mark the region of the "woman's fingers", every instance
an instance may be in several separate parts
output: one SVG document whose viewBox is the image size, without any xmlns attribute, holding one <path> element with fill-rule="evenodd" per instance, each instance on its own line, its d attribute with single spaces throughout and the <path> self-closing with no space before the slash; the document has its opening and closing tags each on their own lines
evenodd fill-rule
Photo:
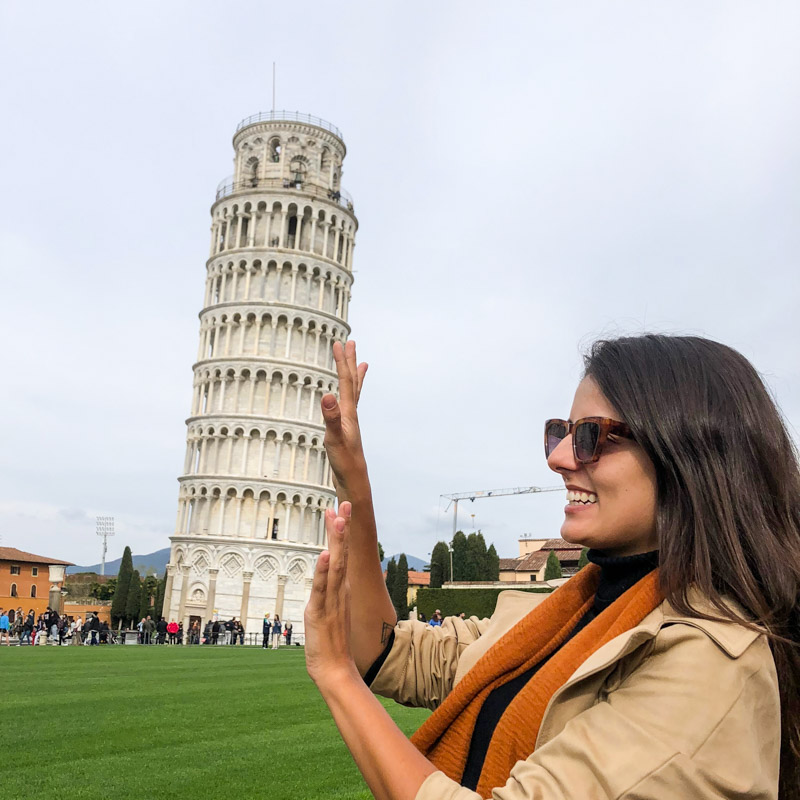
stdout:
<svg viewBox="0 0 800 800">
<path fill-rule="evenodd" d="M 311 593 L 307 609 L 319 614 L 324 608 L 327 590 L 328 578 L 330 562 L 330 551 L 323 551 L 319 556 L 313 578 Z M 326 513 L 326 523 L 327 521 L 327 511 Z"/>
<path fill-rule="evenodd" d="M 356 344 L 354 340 L 348 340 L 345 345 L 345 358 L 353 387 L 354 404 L 357 404 L 358 392 L 358 374 L 356 350 Z"/>
<path fill-rule="evenodd" d="M 356 405 L 358 404 L 363 386 L 364 379 L 369 365 L 365 362 L 363 362 L 357 366 L 356 400 Z"/>
<path fill-rule="evenodd" d="M 321 402 L 322 415 L 326 428 L 326 432 L 330 432 L 334 437 L 341 438 L 342 434 L 342 415 L 340 406 L 334 394 L 327 394 L 322 397 Z"/>
<path fill-rule="evenodd" d="M 345 350 L 340 342 L 334 342 L 333 347 L 333 355 L 336 366 L 339 385 L 339 392 L 340 402 L 343 408 L 344 413 L 348 413 L 350 409 L 355 407 L 355 395 L 353 383 L 353 377 L 350 370 Z"/>
<path fill-rule="evenodd" d="M 339 605 L 340 595 L 346 580 L 347 572 L 348 548 L 348 536 L 351 513 L 351 505 L 348 501 L 339 506 L 339 514 L 326 517 L 326 523 L 328 534 L 328 544 L 330 555 L 330 562 L 327 589 L 330 601 L 335 605 Z"/>
</svg>

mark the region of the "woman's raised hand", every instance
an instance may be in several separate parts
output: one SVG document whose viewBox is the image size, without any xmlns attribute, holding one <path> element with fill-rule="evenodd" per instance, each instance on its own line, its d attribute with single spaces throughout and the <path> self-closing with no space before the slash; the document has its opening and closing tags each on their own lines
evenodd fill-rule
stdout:
<svg viewBox="0 0 800 800">
<path fill-rule="evenodd" d="M 350 588 L 347 576 L 347 569 L 351 513 L 351 503 L 345 502 L 339 505 L 338 514 L 331 508 L 325 511 L 325 524 L 329 549 L 319 556 L 313 580 L 311 595 L 305 611 L 305 653 L 307 669 L 312 679 L 321 688 L 346 676 L 359 678 L 351 652 L 350 637 Z"/>
<path fill-rule="evenodd" d="M 326 428 L 324 443 L 340 500 L 350 497 L 368 486 L 368 474 L 362 446 L 357 413 L 357 406 L 368 364 L 357 362 L 355 341 L 350 340 L 343 346 L 339 341 L 333 344 L 333 354 L 336 365 L 339 383 L 339 402 L 333 394 L 325 394 L 321 400 L 322 413 Z"/>
</svg>

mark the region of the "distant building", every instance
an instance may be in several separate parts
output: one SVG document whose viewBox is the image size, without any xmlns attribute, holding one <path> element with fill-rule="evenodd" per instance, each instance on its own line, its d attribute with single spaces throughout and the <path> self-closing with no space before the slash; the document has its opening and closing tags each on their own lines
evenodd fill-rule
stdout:
<svg viewBox="0 0 800 800">
<path fill-rule="evenodd" d="M 11 547 L 0 547 L 0 606 L 11 611 L 9 618 L 13 621 L 14 612 L 20 606 L 26 614 L 31 607 L 37 615 L 50 605 L 50 589 L 52 584 L 60 584 L 64 577 L 64 568 L 73 563 L 30 553 Z"/>
<path fill-rule="evenodd" d="M 516 558 L 501 558 L 499 568 L 499 578 L 501 582 L 543 581 L 545 568 L 550 552 L 555 552 L 561 566 L 563 577 L 568 577 L 575 574 L 578 570 L 578 563 L 583 547 L 569 543 L 560 538 L 554 539 L 537 539 L 525 537 L 519 540 L 519 547 L 520 555 Z"/>
<path fill-rule="evenodd" d="M 408 570 L 408 582 L 407 601 L 409 606 L 413 605 L 416 599 L 417 593 L 420 588 L 428 588 L 430 585 L 430 572 Z M 387 574 L 386 569 L 383 572 L 384 581 L 386 580 Z"/>
</svg>

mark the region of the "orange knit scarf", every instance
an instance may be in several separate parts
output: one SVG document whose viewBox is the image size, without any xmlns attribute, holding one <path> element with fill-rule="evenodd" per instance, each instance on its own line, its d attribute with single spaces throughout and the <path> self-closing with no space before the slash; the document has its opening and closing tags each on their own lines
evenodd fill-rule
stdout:
<svg viewBox="0 0 800 800">
<path fill-rule="evenodd" d="M 530 669 L 557 649 L 593 603 L 601 571 L 597 565 L 589 564 L 527 615 L 488 650 L 412 737 L 414 745 L 451 779 L 461 781 L 474 728 L 482 705 L 492 691 Z M 551 697 L 589 656 L 607 642 L 636 625 L 662 602 L 657 568 L 640 580 L 582 630 L 541 667 L 509 704 L 493 733 L 483 766 L 477 790 L 481 797 L 490 797 L 492 788 L 504 785 L 515 763 L 528 757 L 534 750 L 541 722 Z"/>
</svg>

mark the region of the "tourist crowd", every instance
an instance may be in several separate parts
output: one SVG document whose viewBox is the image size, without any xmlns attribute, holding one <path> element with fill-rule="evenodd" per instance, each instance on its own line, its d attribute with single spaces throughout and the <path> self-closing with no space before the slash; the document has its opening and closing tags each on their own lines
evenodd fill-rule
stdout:
<svg viewBox="0 0 800 800">
<path fill-rule="evenodd" d="M 114 642 L 114 635 L 107 622 L 101 621 L 97 615 L 89 613 L 85 621 L 80 616 L 76 618 L 61 614 L 49 607 L 37 616 L 32 608 L 25 614 L 20 606 L 10 615 L 5 609 L 0 609 L 0 644 L 10 645 L 12 636 L 17 639 L 16 645 L 64 645 L 68 644 L 79 645 L 98 645 Z"/>
<path fill-rule="evenodd" d="M 32 608 L 26 616 L 20 608 L 7 612 L 0 607 L 0 644 L 10 645 L 12 638 L 16 639 L 17 646 L 49 643 L 53 645 L 96 645 L 114 643 L 118 641 L 108 622 L 100 620 L 96 614 L 88 613 L 85 622 L 81 616 L 75 618 L 60 614 L 49 607 L 37 617 Z M 197 620 L 192 621 L 186 632 L 182 623 L 160 617 L 157 622 L 149 615 L 142 618 L 136 627 L 138 643 L 142 645 L 219 645 L 245 645 L 245 628 L 240 619 L 232 618 L 226 621 L 209 620 L 202 629 Z M 268 613 L 264 618 L 262 628 L 262 647 L 276 649 L 283 644 L 292 645 L 292 622 L 282 623 L 277 613 L 273 618 Z"/>
</svg>

